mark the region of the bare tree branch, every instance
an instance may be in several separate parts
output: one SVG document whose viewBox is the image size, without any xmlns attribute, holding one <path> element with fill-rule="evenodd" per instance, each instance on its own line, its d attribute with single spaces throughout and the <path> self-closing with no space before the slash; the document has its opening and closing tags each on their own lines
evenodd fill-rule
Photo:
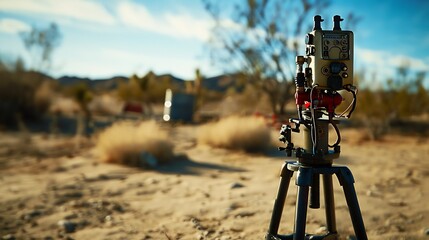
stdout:
<svg viewBox="0 0 429 240">
<path fill-rule="evenodd" d="M 319 14 L 324 7 L 329 5 L 329 0 L 302 0 L 298 1 L 286 0 L 247 0 L 232 6 L 234 11 L 228 16 L 223 16 L 221 12 L 228 12 L 230 6 L 222 5 L 226 3 L 213 0 L 203 0 L 204 6 L 215 22 L 212 39 L 218 45 L 212 46 L 212 56 L 215 62 L 221 63 L 228 72 L 243 72 L 253 84 L 257 84 L 270 98 L 274 113 L 283 113 L 287 100 L 292 98 L 291 89 L 293 89 L 294 62 L 295 56 L 299 54 L 302 44 L 297 40 L 303 38 L 303 34 L 310 30 L 308 25 L 304 24 L 311 14 Z"/>
</svg>

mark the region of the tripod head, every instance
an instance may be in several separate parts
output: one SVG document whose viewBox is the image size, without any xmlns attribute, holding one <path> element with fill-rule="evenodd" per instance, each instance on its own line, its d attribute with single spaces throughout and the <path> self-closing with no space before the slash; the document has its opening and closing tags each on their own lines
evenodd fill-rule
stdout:
<svg viewBox="0 0 429 240">
<path fill-rule="evenodd" d="M 306 35 L 306 52 L 305 56 L 296 56 L 296 75 L 295 79 L 296 89 L 295 97 L 298 114 L 298 118 L 293 118 L 289 121 L 295 124 L 294 128 L 286 126 L 282 127 L 280 141 L 286 143 L 286 147 L 280 150 L 286 150 L 287 155 L 290 156 L 295 153 L 300 162 L 312 164 L 332 164 L 332 159 L 339 157 L 341 136 L 337 125 L 339 118 L 350 118 L 356 106 L 356 99 L 357 89 L 353 85 L 353 74 L 354 40 L 352 31 L 342 30 L 340 24 L 343 19 L 337 15 L 333 17 L 333 30 L 323 30 L 321 24 L 324 20 L 318 14 L 314 18 L 314 25 L 313 30 Z M 304 129 L 306 140 L 305 148 L 294 148 L 291 140 L 291 132 L 300 132 L 300 125 L 304 125 Z M 340 114 L 336 113 L 336 108 L 343 102 L 343 98 L 340 92 L 350 92 L 353 96 L 353 100 L 346 110 Z M 329 125 L 332 125 L 337 135 L 337 141 L 331 145 L 328 142 L 328 135 Z"/>
</svg>

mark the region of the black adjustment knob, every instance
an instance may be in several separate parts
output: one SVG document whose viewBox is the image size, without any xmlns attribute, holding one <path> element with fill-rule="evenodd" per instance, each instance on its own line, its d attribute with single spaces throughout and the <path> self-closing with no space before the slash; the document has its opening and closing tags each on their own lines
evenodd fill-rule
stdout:
<svg viewBox="0 0 429 240">
<path fill-rule="evenodd" d="M 309 33 L 309 34 L 306 35 L 306 44 L 311 45 L 315 44 L 314 43 L 314 35 Z"/>
<path fill-rule="evenodd" d="M 301 72 L 302 73 L 297 73 L 296 76 L 295 81 L 296 87 L 304 87 L 305 81 L 305 74 Z"/>
<path fill-rule="evenodd" d="M 333 30 L 337 30 L 341 31 L 340 22 L 344 20 L 345 19 L 342 19 L 339 15 L 335 15 L 333 18 L 334 25 Z"/>
<path fill-rule="evenodd" d="M 316 49 L 313 45 L 310 49 L 310 54 L 308 55 L 314 56 L 316 51 Z"/>
<path fill-rule="evenodd" d="M 322 30 L 321 26 L 321 22 L 323 22 L 324 21 L 320 15 L 316 15 L 315 17 L 314 15 L 314 23 L 313 30 Z"/>
</svg>

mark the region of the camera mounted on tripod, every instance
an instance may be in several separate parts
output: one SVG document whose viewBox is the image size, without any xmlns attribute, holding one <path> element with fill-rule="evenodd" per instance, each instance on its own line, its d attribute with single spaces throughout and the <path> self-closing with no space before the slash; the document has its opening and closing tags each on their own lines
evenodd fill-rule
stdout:
<svg viewBox="0 0 429 240">
<path fill-rule="evenodd" d="M 354 179 L 350 170 L 345 166 L 334 166 L 332 161 L 340 156 L 340 149 L 341 135 L 337 125 L 341 118 L 349 118 L 355 109 L 357 89 L 353 85 L 353 32 L 341 30 L 340 22 L 344 19 L 337 15 L 333 17 L 334 26 L 332 30 L 322 30 L 321 23 L 323 19 L 317 15 L 314 19 L 313 31 L 307 34 L 306 45 L 306 56 L 296 56 L 297 69 L 295 78 L 296 90 L 295 97 L 298 114 L 298 118 L 292 118 L 288 121 L 295 126 L 282 125 L 279 140 L 287 146 L 278 149 L 286 152 L 289 157 L 293 155 L 299 160 L 295 161 L 288 161 L 282 166 L 280 184 L 275 201 L 269 228 L 265 240 L 307 240 L 311 239 L 338 240 L 339 237 L 336 226 L 333 181 L 332 183 L 333 174 L 337 177 L 343 189 L 357 239 L 362 240 L 367 240 L 366 233 L 354 185 Z M 295 214 L 294 233 L 281 236 L 278 232 L 290 181 L 294 172 L 298 173 L 296 177 L 297 197 Z M 322 175 L 327 233 L 320 235 L 306 234 L 307 207 L 316 209 L 320 208 L 320 177 Z M 292 142 L 292 132 L 303 134 L 305 143 L 303 148 L 296 148 Z M 339 115 L 336 111 L 344 101 L 342 95 L 348 92 L 353 95 L 353 100 Z M 337 136 L 335 143 L 329 145 L 329 124 L 333 127 Z"/>
<path fill-rule="evenodd" d="M 298 119 L 290 118 L 290 122 L 295 124 L 295 128 L 284 126 L 280 132 L 280 141 L 284 142 L 288 146 L 279 150 L 285 150 L 289 157 L 294 152 L 301 162 L 312 164 L 321 164 L 332 163 L 332 159 L 339 157 L 341 136 L 337 124 L 339 118 L 349 118 L 354 110 L 356 105 L 356 96 L 357 90 L 353 85 L 353 45 L 354 41 L 353 32 L 341 29 L 340 22 L 344 20 L 337 15 L 333 17 L 333 30 L 323 30 L 320 24 L 324 21 L 318 14 L 314 18 L 314 23 L 313 30 L 306 35 L 306 56 L 296 56 L 296 63 L 297 67 L 295 81 L 296 88 L 295 99 L 298 112 Z M 305 125 L 304 129 L 306 141 L 305 147 L 295 149 L 290 136 L 291 131 L 300 132 L 299 125 Z M 340 92 L 350 92 L 353 96 L 353 100 L 346 110 L 339 114 L 335 113 L 337 108 L 344 100 Z M 328 136 L 329 124 L 333 126 L 337 135 L 337 140 L 333 145 L 328 144 Z"/>
<path fill-rule="evenodd" d="M 337 15 L 333 17 L 334 26 L 332 30 L 322 30 L 321 24 L 324 20 L 318 15 L 314 17 L 314 24 L 313 31 L 307 34 L 306 39 L 306 57 L 310 59 L 310 68 L 314 75 L 314 80 L 313 85 L 316 84 L 320 87 L 335 90 L 340 90 L 346 86 L 353 84 L 353 32 L 341 30 L 340 23 L 343 19 Z"/>
</svg>

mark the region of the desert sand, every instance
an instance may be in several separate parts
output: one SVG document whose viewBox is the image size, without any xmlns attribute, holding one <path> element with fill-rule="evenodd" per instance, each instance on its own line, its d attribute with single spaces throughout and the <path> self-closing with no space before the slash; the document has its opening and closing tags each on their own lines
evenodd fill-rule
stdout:
<svg viewBox="0 0 429 240">
<path fill-rule="evenodd" d="M 274 200 L 278 185 L 280 168 L 285 160 L 291 160 L 276 152 L 252 154 L 224 149 L 217 149 L 197 144 L 195 138 L 197 127 L 192 125 L 166 126 L 175 145 L 175 159 L 171 163 L 148 170 L 112 164 L 100 163 L 94 155 L 91 141 L 83 142 L 77 149 L 73 137 L 50 137 L 39 133 L 26 138 L 16 133 L 1 133 L 0 142 L 0 236 L 6 239 L 181 239 L 263 239 L 268 227 Z M 353 173 L 356 181 L 355 185 L 369 239 L 429 239 L 429 138 L 388 135 L 382 141 L 362 141 L 361 130 L 343 129 L 342 156 L 334 162 L 340 165 L 347 165 Z M 337 226 L 343 240 L 354 234 L 344 197 L 338 181 L 334 180 Z M 292 231 L 295 207 L 296 189 L 292 180 L 289 191 L 280 232 L 285 233 Z M 323 197 L 320 210 L 308 209 L 307 233 L 323 232 L 325 223 Z"/>
</svg>

